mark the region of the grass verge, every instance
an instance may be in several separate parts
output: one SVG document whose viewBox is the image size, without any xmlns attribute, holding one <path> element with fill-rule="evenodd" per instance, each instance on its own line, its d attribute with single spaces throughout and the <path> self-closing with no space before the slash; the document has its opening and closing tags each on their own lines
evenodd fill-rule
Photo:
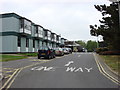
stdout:
<svg viewBox="0 0 120 90">
<path fill-rule="evenodd" d="M 120 65 L 119 67 L 120 63 L 120 55 L 100 55 L 103 59 L 106 64 L 113 70 L 116 72 L 120 72 Z"/>
<path fill-rule="evenodd" d="M 29 56 L 33 57 L 37 56 L 38 53 L 20 53 L 17 55 Z"/>
<path fill-rule="evenodd" d="M 22 59 L 27 58 L 26 56 L 19 56 L 7 55 L 0 55 L 0 62 L 4 62 L 9 61 Z"/>
</svg>

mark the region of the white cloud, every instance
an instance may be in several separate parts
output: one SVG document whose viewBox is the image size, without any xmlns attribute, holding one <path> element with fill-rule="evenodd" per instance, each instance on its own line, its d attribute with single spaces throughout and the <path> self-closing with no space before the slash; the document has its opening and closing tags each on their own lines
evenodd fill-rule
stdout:
<svg viewBox="0 0 120 90">
<path fill-rule="evenodd" d="M 108 2 L 110 0 L 28 0 L 30 1 L 26 0 L 1 0 L 0 2 L 10 2 L 14 3 L 12 2 L 17 3 L 29 3 L 27 2 L 32 3 L 37 3 L 35 2 L 40 3 L 88 3 L 93 2 L 91 3 L 96 2 Z"/>
<path fill-rule="evenodd" d="M 97 23 L 98 24 L 99 24 L 98 20 L 101 19 L 101 14 L 94 8 L 94 4 L 104 4 L 104 3 L 108 4 L 110 3 L 106 0 L 1 0 L 0 3 L 1 3 L 0 6 L 2 5 L 2 10 L 0 10 L 2 13 L 9 12 L 14 12 L 31 20 L 35 23 L 38 24 L 42 25 L 45 28 L 47 28 L 58 34 L 62 34 L 61 35 L 69 40 L 76 40 L 80 39 L 87 40 L 91 39 L 93 40 L 97 39 L 95 37 L 91 37 L 89 33 L 90 33 L 89 26 L 91 24 L 93 25 Z"/>
</svg>

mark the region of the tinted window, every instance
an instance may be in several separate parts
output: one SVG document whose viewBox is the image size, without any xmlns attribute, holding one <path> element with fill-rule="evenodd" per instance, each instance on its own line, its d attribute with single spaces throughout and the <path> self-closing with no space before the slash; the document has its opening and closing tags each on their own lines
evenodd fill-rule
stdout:
<svg viewBox="0 0 120 90">
<path fill-rule="evenodd" d="M 18 47 L 21 47 L 21 39 L 22 38 L 18 37 Z"/>
<path fill-rule="evenodd" d="M 35 40 L 33 38 L 33 48 L 35 48 Z"/>
<path fill-rule="evenodd" d="M 29 40 L 30 39 L 26 38 L 26 47 L 29 47 Z"/>
<path fill-rule="evenodd" d="M 48 47 L 40 47 L 40 50 L 48 50 Z"/>
</svg>

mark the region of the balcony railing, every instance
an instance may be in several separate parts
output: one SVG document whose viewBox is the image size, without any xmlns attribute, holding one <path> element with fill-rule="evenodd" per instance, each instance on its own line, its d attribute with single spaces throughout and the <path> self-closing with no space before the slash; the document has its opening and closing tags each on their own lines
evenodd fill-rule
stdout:
<svg viewBox="0 0 120 90">
<path fill-rule="evenodd" d="M 47 40 L 49 38 L 46 36 L 43 38 Z"/>
<path fill-rule="evenodd" d="M 43 38 L 43 35 L 39 34 L 40 33 L 35 33 L 35 37 L 42 38 Z"/>
<path fill-rule="evenodd" d="M 27 34 L 31 34 L 31 31 L 23 28 L 21 28 L 20 31 L 20 33 Z"/>
<path fill-rule="evenodd" d="M 51 40 L 51 37 L 48 37 L 48 40 Z"/>
</svg>

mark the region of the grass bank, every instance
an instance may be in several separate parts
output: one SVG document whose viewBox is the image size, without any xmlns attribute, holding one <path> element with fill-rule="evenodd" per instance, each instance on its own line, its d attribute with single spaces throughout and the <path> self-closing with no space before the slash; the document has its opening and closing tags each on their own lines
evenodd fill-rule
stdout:
<svg viewBox="0 0 120 90">
<path fill-rule="evenodd" d="M 9 61 L 22 59 L 27 58 L 26 56 L 20 56 L 8 55 L 2 55 L 1 53 L 0 58 L 0 62 L 4 62 Z"/>
<path fill-rule="evenodd" d="M 117 72 L 120 72 L 120 55 L 100 55 L 103 59 L 106 64 L 113 70 Z"/>
<path fill-rule="evenodd" d="M 18 53 L 18 55 L 28 56 L 35 57 L 36 57 L 38 53 Z"/>
</svg>

